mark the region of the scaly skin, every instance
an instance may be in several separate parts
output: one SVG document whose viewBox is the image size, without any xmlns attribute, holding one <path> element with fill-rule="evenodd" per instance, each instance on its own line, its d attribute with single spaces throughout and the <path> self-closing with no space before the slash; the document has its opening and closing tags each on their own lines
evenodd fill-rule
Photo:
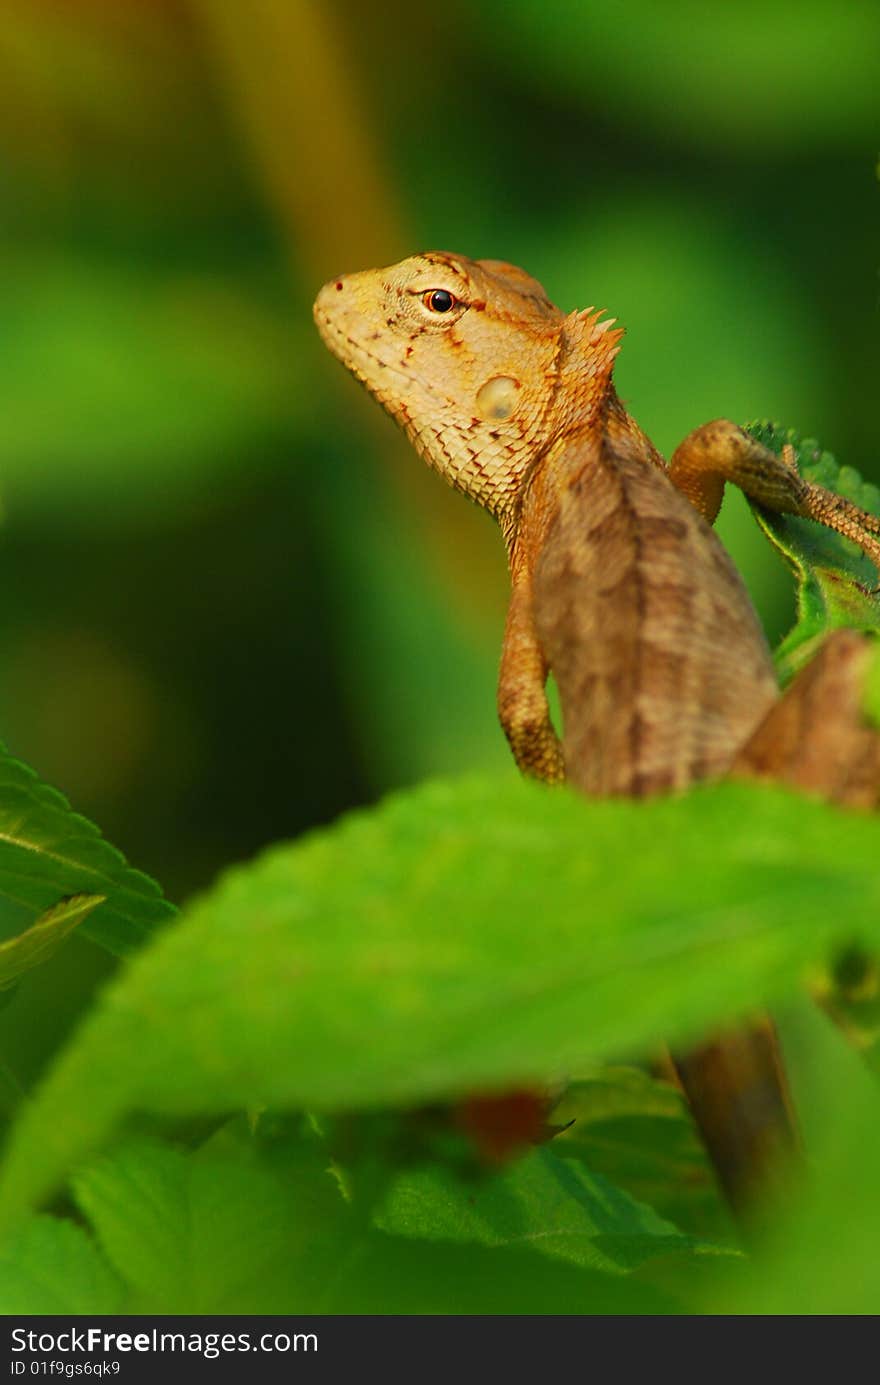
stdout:
<svg viewBox="0 0 880 1385">
<path fill-rule="evenodd" d="M 551 783 L 565 778 L 586 793 L 644 795 L 735 772 L 797 782 L 843 802 L 876 803 L 880 778 L 876 736 L 858 723 L 859 637 L 841 631 L 780 701 L 767 643 L 737 571 L 711 528 L 728 479 L 768 508 L 809 516 L 857 540 L 876 563 L 880 561 L 879 522 L 842 499 L 804 481 L 793 468 L 725 419 L 697 428 L 676 450 L 668 466 L 619 401 L 611 379 L 623 332 L 592 309 L 565 315 L 548 300 L 540 284 L 515 266 L 431 251 L 386 269 L 341 276 L 322 288 L 313 312 L 325 344 L 399 422 L 426 463 L 496 518 L 506 541 L 512 585 L 498 688 L 499 718 L 521 770 Z M 735 1206 L 748 1200 L 794 1134 L 770 1031 L 759 1025 L 684 1057 L 678 1066 L 718 1172 Z M 544 685 L 551 669 L 559 686 L 565 732 L 561 745 L 550 720 Z M 837 732 L 827 716 L 842 677 L 849 690 L 845 725 Z M 824 717 L 822 751 L 810 755 L 811 729 L 816 715 Z M 774 727 L 789 732 L 785 754 L 773 751 Z M 871 769 L 858 771 L 854 760 L 867 754 Z"/>
</svg>

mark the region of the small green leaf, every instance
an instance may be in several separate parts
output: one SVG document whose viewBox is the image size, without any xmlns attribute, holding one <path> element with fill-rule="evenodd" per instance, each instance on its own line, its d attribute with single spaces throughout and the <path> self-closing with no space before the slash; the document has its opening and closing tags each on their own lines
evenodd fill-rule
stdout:
<svg viewBox="0 0 880 1385">
<path fill-rule="evenodd" d="M 654 1256 L 692 1248 L 694 1243 L 669 1222 L 581 1164 L 551 1149 L 540 1149 L 519 1160 L 503 1170 L 469 1180 L 440 1165 L 402 1172 L 395 1180 L 377 1219 L 377 1226 L 391 1233 L 428 1240 L 502 1246 L 528 1246 L 546 1255 L 610 1273 L 628 1270 Z"/>
<path fill-rule="evenodd" d="M 122 854 L 102 837 L 97 827 L 71 809 L 63 795 L 40 781 L 34 772 L 0 747 L 0 901 L 3 905 L 5 931 L 22 931 L 22 924 L 54 907 L 60 896 L 100 896 L 87 911 L 90 916 L 82 925 L 82 933 L 119 956 L 132 951 L 176 912 L 152 879 L 128 866 Z"/>
<path fill-rule="evenodd" d="M 87 1233 L 80 1227 L 68 1221 L 48 1216 L 37 1216 L 28 1220 L 0 1249 L 0 1312 L 4 1315 L 84 1315 L 117 1313 L 123 1309 L 123 1288 Z"/>
<path fill-rule="evenodd" d="M 14 985 L 22 975 L 50 958 L 72 930 L 76 927 L 100 904 L 104 902 L 104 896 L 81 894 L 71 896 L 46 910 L 31 927 L 18 936 L 0 943 L 0 990 Z"/>
<path fill-rule="evenodd" d="M 797 593 L 797 622 L 776 651 L 777 664 L 782 681 L 786 683 L 811 656 L 817 644 L 831 628 L 844 627 L 880 633 L 880 600 L 875 593 L 879 577 L 873 564 L 852 541 L 817 523 L 793 515 L 779 514 L 755 504 L 750 506 L 760 526 L 796 576 Z M 793 431 L 768 422 L 747 424 L 747 431 L 779 456 L 786 445 L 793 447 L 798 470 L 803 478 L 841 495 L 868 512 L 880 516 L 880 492 L 850 467 L 842 467 L 812 439 L 802 439 Z"/>
<path fill-rule="evenodd" d="M 230 872 L 112 983 L 21 1116 L 7 1151 L 0 1191 L 6 1218 L 40 1198 L 130 1110 L 189 1115 L 258 1106 L 335 1110 L 401 1105 L 550 1079 L 611 1055 L 651 1051 L 660 1041 L 682 1042 L 787 994 L 839 942 L 880 943 L 880 822 L 767 786 L 724 784 L 653 802 L 596 801 L 512 779 L 428 785 Z"/>
<path fill-rule="evenodd" d="M 132 1292 L 132 1311 L 144 1313 L 239 1313 L 294 1312 L 315 1309 L 321 1284 L 330 1277 L 335 1256 L 337 1231 L 351 1219 L 333 1181 L 321 1168 L 292 1152 L 280 1176 L 252 1158 L 210 1152 L 190 1157 L 154 1142 L 142 1140 L 123 1146 L 108 1157 L 80 1171 L 74 1179 L 75 1200 L 91 1222 L 103 1251 Z"/>
<path fill-rule="evenodd" d="M 669 1084 L 656 1081 L 638 1069 L 611 1067 L 571 1084 L 550 1117 L 552 1125 L 568 1124 L 553 1141 L 553 1150 L 562 1157 L 579 1159 L 590 1172 L 602 1174 L 693 1237 L 726 1243 L 735 1238 L 730 1216 L 720 1196 L 715 1177 L 682 1095 Z"/>
</svg>

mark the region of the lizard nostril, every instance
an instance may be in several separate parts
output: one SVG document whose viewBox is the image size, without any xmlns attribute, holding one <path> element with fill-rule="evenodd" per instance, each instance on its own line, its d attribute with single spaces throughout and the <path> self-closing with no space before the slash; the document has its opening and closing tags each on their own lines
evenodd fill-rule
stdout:
<svg viewBox="0 0 880 1385">
<path fill-rule="evenodd" d="M 342 291 L 343 287 L 343 283 L 340 281 L 336 281 L 335 287 L 337 292 Z"/>
</svg>

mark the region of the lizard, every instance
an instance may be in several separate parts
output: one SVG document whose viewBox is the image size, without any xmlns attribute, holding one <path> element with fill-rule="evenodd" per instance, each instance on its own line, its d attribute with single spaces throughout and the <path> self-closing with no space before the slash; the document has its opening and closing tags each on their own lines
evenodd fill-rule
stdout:
<svg viewBox="0 0 880 1385">
<path fill-rule="evenodd" d="M 738 571 L 712 528 L 728 481 L 766 509 L 808 517 L 855 540 L 880 567 L 880 520 L 800 476 L 788 456 L 776 456 L 730 420 L 718 419 L 693 430 L 666 461 L 629 413 L 614 388 L 613 372 L 624 331 L 595 308 L 565 313 L 551 302 L 540 283 L 514 264 L 427 251 L 387 268 L 342 275 L 321 288 L 313 309 L 323 342 L 399 424 L 427 464 L 496 519 L 506 545 L 511 585 L 498 680 L 497 711 L 515 760 L 525 774 L 554 784 L 565 779 L 584 794 L 647 796 L 734 774 L 779 778 L 845 803 L 874 806 L 880 789 L 880 739 L 860 721 L 860 690 L 867 646 L 855 631 L 839 630 L 781 696 L 769 646 Z M 735 1210 L 749 1206 L 798 1137 L 771 1024 L 763 1020 L 715 1039 L 674 1063 L 722 1185 Z M 545 688 L 550 672 L 557 682 L 564 726 L 561 740 L 553 726 Z"/>
</svg>

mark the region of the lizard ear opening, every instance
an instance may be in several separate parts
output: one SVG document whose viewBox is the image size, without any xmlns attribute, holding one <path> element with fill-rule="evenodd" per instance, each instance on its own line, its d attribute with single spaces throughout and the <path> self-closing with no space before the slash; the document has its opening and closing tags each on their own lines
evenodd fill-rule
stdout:
<svg viewBox="0 0 880 1385">
<path fill-rule="evenodd" d="M 510 417 L 516 409 L 519 401 L 520 382 L 508 376 L 496 376 L 485 381 L 478 391 L 476 397 L 477 408 L 481 417 L 489 421 L 501 421 Z"/>
</svg>

